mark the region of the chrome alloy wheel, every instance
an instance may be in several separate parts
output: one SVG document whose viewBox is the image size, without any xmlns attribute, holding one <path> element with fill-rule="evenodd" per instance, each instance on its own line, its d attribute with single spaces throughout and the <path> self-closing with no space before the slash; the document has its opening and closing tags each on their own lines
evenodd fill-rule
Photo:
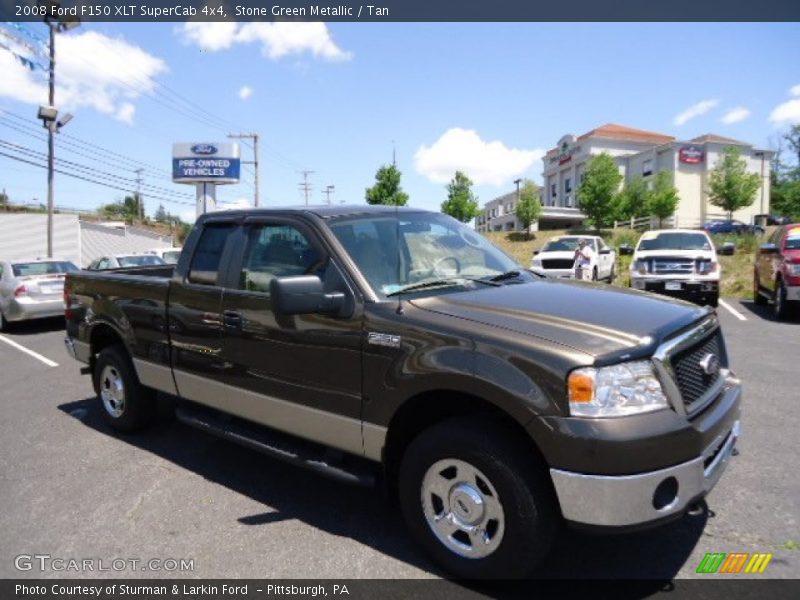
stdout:
<svg viewBox="0 0 800 600">
<path fill-rule="evenodd" d="M 122 378 L 117 369 L 111 365 L 107 365 L 103 370 L 100 379 L 100 393 L 103 405 L 108 414 L 115 418 L 119 418 L 123 413 L 125 409 L 125 391 Z"/>
<path fill-rule="evenodd" d="M 498 494 L 489 479 L 478 469 L 466 462 L 456 459 L 445 459 L 435 462 L 426 472 L 421 485 L 421 497 L 425 518 L 436 537 L 451 551 L 465 558 L 483 558 L 496 551 L 502 540 L 504 532 L 504 513 Z"/>
</svg>

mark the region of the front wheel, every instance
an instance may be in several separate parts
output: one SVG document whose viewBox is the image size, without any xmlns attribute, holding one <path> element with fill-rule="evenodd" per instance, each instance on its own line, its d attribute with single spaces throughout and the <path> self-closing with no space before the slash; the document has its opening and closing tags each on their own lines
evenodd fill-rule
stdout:
<svg viewBox="0 0 800 600">
<path fill-rule="evenodd" d="M 154 391 L 141 385 L 137 377 L 125 348 L 119 344 L 103 349 L 96 360 L 94 378 L 102 416 L 112 428 L 125 432 L 131 432 L 141 429 L 150 423 L 156 414 L 155 395 Z"/>
<path fill-rule="evenodd" d="M 529 576 L 549 552 L 557 523 L 554 495 L 545 470 L 528 446 L 515 439 L 506 428 L 467 418 L 456 418 L 437 425 L 419 435 L 408 448 L 401 463 L 398 483 L 402 511 L 413 536 L 437 563 L 456 576 L 468 578 L 518 578 Z"/>
<path fill-rule="evenodd" d="M 5 318 L 1 310 L 0 311 L 0 332 L 4 332 L 8 331 L 9 327 L 9 323 L 8 322 Z"/>
<path fill-rule="evenodd" d="M 709 305 L 715 308 L 718 307 L 719 301 L 719 292 L 715 292 L 708 297 L 708 301 Z"/>
</svg>

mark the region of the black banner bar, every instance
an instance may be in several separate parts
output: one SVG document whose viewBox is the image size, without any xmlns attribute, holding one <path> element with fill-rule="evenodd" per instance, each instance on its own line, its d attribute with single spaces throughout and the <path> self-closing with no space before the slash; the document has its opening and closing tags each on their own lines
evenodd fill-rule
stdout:
<svg viewBox="0 0 800 600">
<path fill-rule="evenodd" d="M 0 0 L 0 20 L 26 22 L 40 21 L 43 17 L 73 19 L 88 22 L 277 21 L 371 22 L 530 22 L 580 21 L 585 22 L 734 22 L 738 21 L 759 22 L 800 21 L 800 0 L 761 0 L 757 2 L 740 2 L 728 0 L 671 0 L 667 2 L 644 2 L 640 0 L 571 0 L 565 3 L 554 0 L 356 0 L 334 0 L 322 3 L 291 0 Z"/>
</svg>

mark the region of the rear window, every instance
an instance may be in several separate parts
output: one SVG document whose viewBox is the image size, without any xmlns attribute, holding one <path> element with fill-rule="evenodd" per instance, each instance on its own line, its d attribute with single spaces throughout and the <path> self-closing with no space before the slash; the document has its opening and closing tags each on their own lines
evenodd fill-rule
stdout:
<svg viewBox="0 0 800 600">
<path fill-rule="evenodd" d="M 136 255 L 132 256 L 124 256 L 117 259 L 121 267 L 128 267 L 147 266 L 162 265 L 166 263 L 159 257 L 154 255 Z"/>
<path fill-rule="evenodd" d="M 68 261 L 47 261 L 43 262 L 15 263 L 11 265 L 15 277 L 21 277 L 42 275 L 66 273 L 79 271 L 79 267 Z"/>
<path fill-rule="evenodd" d="M 702 233 L 680 232 L 667 232 L 669 233 L 648 234 L 644 234 L 639 243 L 638 250 L 646 251 L 657 250 L 712 250 L 711 245 L 707 236 Z"/>
</svg>

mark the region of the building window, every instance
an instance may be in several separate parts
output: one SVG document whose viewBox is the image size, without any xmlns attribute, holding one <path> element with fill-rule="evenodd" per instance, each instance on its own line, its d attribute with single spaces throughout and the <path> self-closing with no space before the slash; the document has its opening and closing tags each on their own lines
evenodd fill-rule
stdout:
<svg viewBox="0 0 800 600">
<path fill-rule="evenodd" d="M 551 186 L 551 196 L 552 198 L 556 198 L 557 196 L 557 187 L 556 183 L 552 183 Z"/>
<path fill-rule="evenodd" d="M 643 161 L 642 166 L 642 175 L 644 176 L 648 176 L 652 174 L 652 159 L 648 159 Z"/>
<path fill-rule="evenodd" d="M 571 179 L 569 177 L 565 179 L 564 184 L 564 190 L 565 194 L 570 194 L 572 190 Z"/>
</svg>

